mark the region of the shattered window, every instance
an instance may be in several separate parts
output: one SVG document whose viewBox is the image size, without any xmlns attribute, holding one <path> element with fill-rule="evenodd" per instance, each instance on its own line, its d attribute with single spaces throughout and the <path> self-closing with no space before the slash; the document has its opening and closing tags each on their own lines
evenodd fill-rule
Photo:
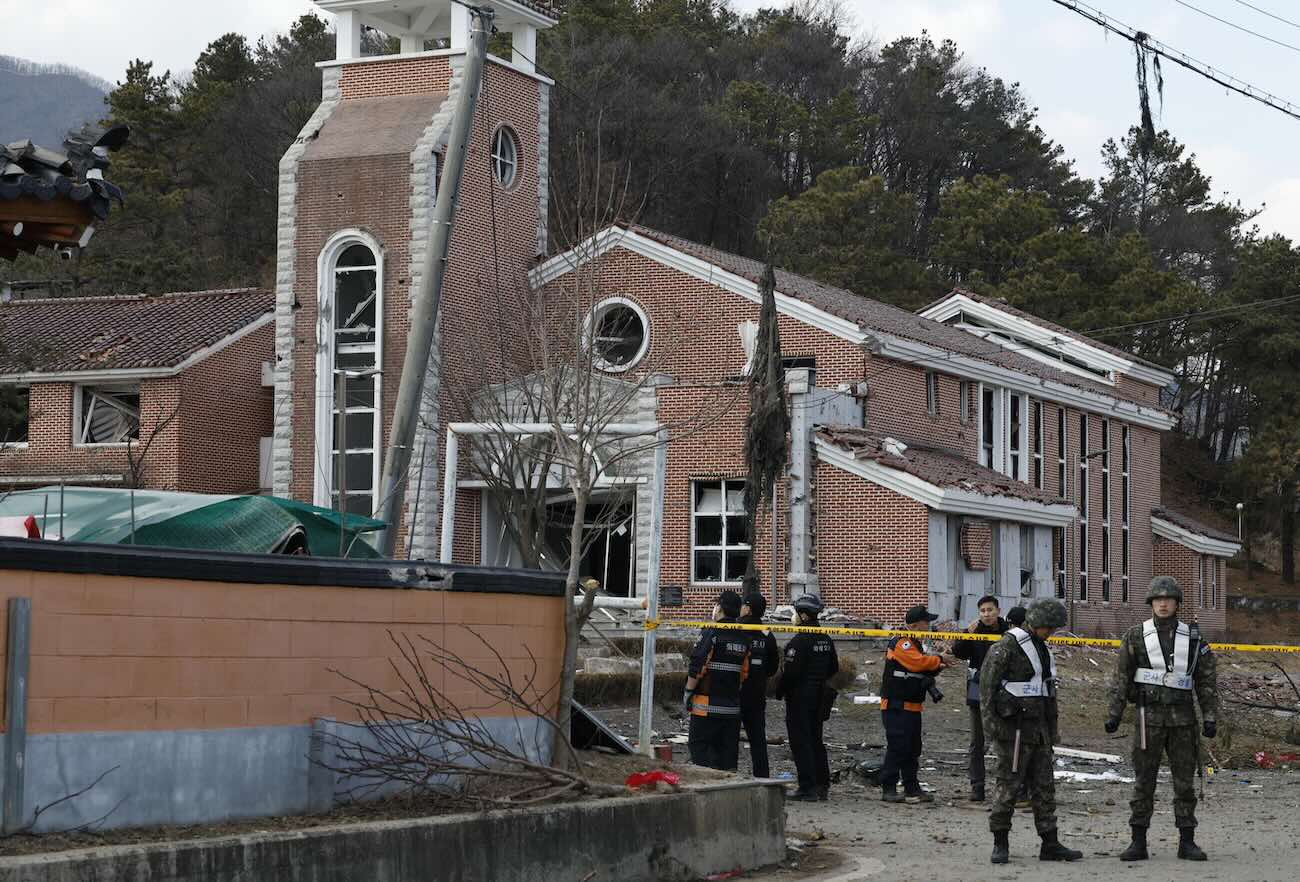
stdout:
<svg viewBox="0 0 1300 882">
<path fill-rule="evenodd" d="M 648 344 L 647 328 L 644 314 L 632 304 L 618 299 L 599 304 L 593 312 L 591 322 L 591 347 L 598 367 L 604 370 L 618 372 L 630 368 L 643 356 Z"/>
<path fill-rule="evenodd" d="M 125 443 L 139 439 L 140 402 L 139 386 L 78 386 L 79 407 L 77 414 L 77 443 L 82 444 L 108 444 Z"/>
<path fill-rule="evenodd" d="M 30 391 L 27 387 L 9 386 L 0 386 L 0 448 L 9 445 L 26 443 L 28 439 L 29 423 L 29 403 Z"/>
<path fill-rule="evenodd" d="M 492 160 L 493 172 L 496 179 L 504 188 L 510 188 L 516 180 L 518 164 L 518 144 L 514 133 L 508 128 L 503 126 L 497 130 L 493 137 L 492 148 Z"/>
<path fill-rule="evenodd" d="M 752 550 L 744 504 L 744 480 L 714 480 L 693 482 L 693 561 L 692 582 L 738 582 L 742 580 L 748 567 Z"/>
<path fill-rule="evenodd" d="M 368 517 L 375 512 L 378 477 L 379 420 L 378 413 L 380 379 L 377 369 L 379 326 L 381 319 L 379 264 L 376 253 L 365 244 L 352 243 L 339 253 L 333 267 L 333 355 L 329 436 L 331 445 L 327 482 L 330 506 L 338 510 L 343 496 L 343 510 Z M 345 399 L 343 408 L 338 407 L 340 391 Z"/>
</svg>

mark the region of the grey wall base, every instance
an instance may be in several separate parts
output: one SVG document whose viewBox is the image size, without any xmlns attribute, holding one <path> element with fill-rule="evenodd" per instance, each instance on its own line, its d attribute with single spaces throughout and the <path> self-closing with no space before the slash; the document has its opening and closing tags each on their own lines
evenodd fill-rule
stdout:
<svg viewBox="0 0 1300 882">
<path fill-rule="evenodd" d="M 211 823 L 234 819 L 329 811 L 347 785 L 333 772 L 309 761 L 310 754 L 330 765 L 339 763 L 332 734 L 359 741 L 366 737 L 356 727 L 319 719 L 314 726 L 255 727 L 217 730 L 182 730 L 37 734 L 28 736 L 24 810 L 28 824 L 37 809 L 87 787 L 104 773 L 103 779 L 90 790 L 41 814 L 34 832 L 47 832 L 91 824 L 98 829 L 144 826 Z M 538 721 L 501 719 L 491 726 L 498 740 L 538 760 L 548 753 L 549 733 Z"/>
<path fill-rule="evenodd" d="M 628 797 L 515 811 L 372 823 L 207 840 L 105 848 L 39 856 L 0 858 L 0 882 L 257 882 L 549 882 L 580 879 L 595 882 L 629 882 L 697 879 L 714 872 L 771 865 L 785 858 L 783 787 L 747 781 L 706 787 L 669 795 Z"/>
</svg>

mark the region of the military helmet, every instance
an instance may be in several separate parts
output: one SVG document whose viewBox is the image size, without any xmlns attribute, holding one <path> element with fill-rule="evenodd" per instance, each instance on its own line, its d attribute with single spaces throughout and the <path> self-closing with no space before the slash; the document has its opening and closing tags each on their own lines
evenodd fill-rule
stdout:
<svg viewBox="0 0 1300 882">
<path fill-rule="evenodd" d="M 823 609 L 823 604 L 821 599 L 817 594 L 805 593 L 793 601 L 793 608 L 798 611 L 810 613 L 814 615 L 820 614 Z"/>
<path fill-rule="evenodd" d="M 1176 579 L 1171 576 L 1163 575 L 1153 578 L 1146 594 L 1145 601 L 1149 603 L 1158 598 L 1173 598 L 1181 603 L 1184 598 L 1183 592 Z"/>
<path fill-rule="evenodd" d="M 1037 628 L 1044 627 L 1056 629 L 1066 626 L 1068 622 L 1068 617 L 1065 607 L 1060 601 L 1053 599 L 1043 599 L 1032 604 L 1027 611 L 1025 621 L 1026 625 L 1031 628 Z"/>
</svg>

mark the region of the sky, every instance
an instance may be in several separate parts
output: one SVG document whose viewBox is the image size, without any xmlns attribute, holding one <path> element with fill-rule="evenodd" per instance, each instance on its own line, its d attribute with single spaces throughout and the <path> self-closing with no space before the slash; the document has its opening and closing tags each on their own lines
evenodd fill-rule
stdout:
<svg viewBox="0 0 1300 882">
<path fill-rule="evenodd" d="M 857 38 L 882 43 L 926 29 L 935 39 L 952 38 L 970 63 L 1022 87 L 1047 135 L 1062 145 L 1082 176 L 1095 177 L 1101 172 L 1099 149 L 1106 137 L 1120 137 L 1137 118 L 1133 45 L 1049 0 L 842 0 Z M 22 21 L 22 28 L 0 28 L 0 52 L 34 61 L 73 64 L 113 83 L 121 78 L 131 58 L 152 59 L 157 67 L 186 72 L 207 42 L 230 30 L 252 37 L 284 30 L 300 14 L 316 7 L 308 0 L 222 0 L 213 4 L 186 0 L 0 0 L 0 21 Z M 1293 160 L 1300 137 L 1300 121 L 1224 89 L 1182 69 L 1166 63 L 1163 109 L 1157 122 L 1184 143 L 1213 181 L 1215 193 L 1262 211 L 1255 221 L 1264 232 L 1279 232 L 1300 241 L 1300 168 Z M 1300 102 L 1300 48 L 1282 47 L 1199 14 L 1192 6 L 1284 43 L 1300 47 L 1300 4 L 1288 0 L 1135 0 L 1088 0 L 1089 4 L 1199 60 L 1281 97 Z M 761 6 L 782 5 L 783 0 L 731 0 L 734 8 L 748 12 Z M 1251 5 L 1296 23 L 1291 25 L 1251 9 Z"/>
</svg>

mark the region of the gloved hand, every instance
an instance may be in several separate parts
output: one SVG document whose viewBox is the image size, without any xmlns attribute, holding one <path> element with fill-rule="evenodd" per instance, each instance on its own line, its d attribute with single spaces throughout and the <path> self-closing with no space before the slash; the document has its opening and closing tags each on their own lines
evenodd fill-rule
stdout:
<svg viewBox="0 0 1300 882">
<path fill-rule="evenodd" d="M 1112 734 L 1116 732 L 1120 723 L 1120 718 L 1112 716 L 1107 719 L 1104 725 L 1104 729 L 1108 734 Z"/>
<path fill-rule="evenodd" d="M 1203 723 L 1202 730 L 1204 737 L 1211 739 L 1215 738 L 1217 731 L 1217 726 L 1216 721 L 1210 720 L 1204 720 Z"/>
<path fill-rule="evenodd" d="M 695 694 L 695 690 L 689 689 L 685 689 L 683 696 L 683 712 L 685 716 L 690 716 L 692 709 L 692 699 Z"/>
</svg>

